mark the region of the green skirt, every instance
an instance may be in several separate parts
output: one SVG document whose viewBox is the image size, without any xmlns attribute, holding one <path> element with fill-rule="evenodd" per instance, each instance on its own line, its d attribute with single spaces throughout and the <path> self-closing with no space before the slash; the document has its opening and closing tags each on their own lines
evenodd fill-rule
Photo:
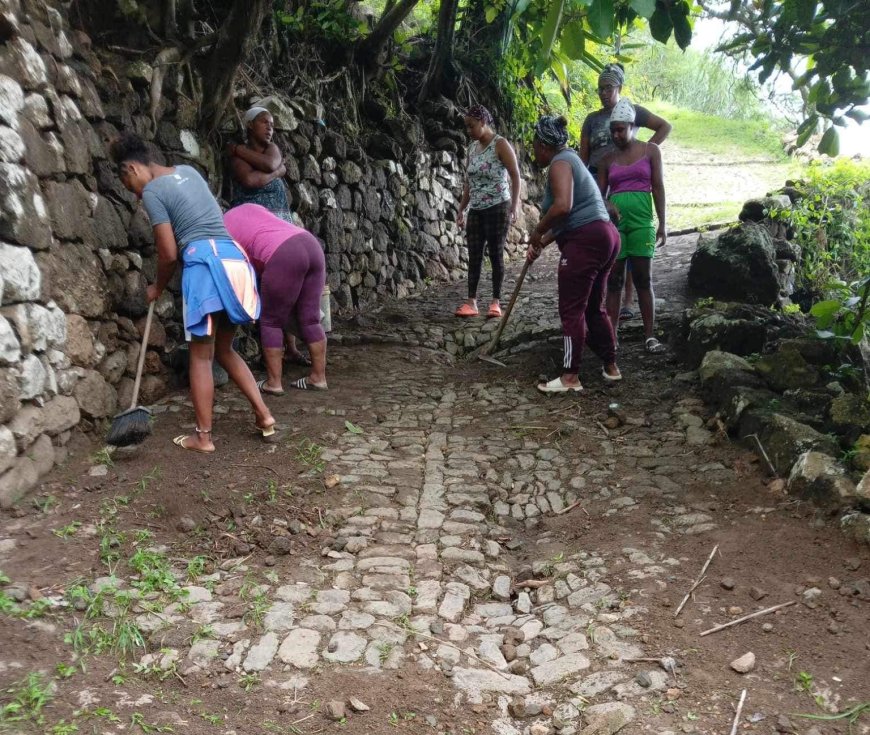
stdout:
<svg viewBox="0 0 870 735">
<path fill-rule="evenodd" d="M 656 231 L 653 222 L 653 204 L 651 192 L 624 192 L 611 195 L 610 200 L 619 211 L 620 217 L 618 228 L 621 239 L 621 246 L 618 258 L 623 259 L 630 256 L 651 258 L 654 256 Z"/>
</svg>

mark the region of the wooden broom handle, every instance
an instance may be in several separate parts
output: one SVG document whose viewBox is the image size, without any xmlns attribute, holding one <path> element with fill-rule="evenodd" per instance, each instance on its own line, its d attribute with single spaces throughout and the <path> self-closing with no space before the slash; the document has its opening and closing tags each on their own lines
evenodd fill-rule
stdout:
<svg viewBox="0 0 870 735">
<path fill-rule="evenodd" d="M 527 258 L 524 258 L 524 263 L 508 305 L 501 319 L 498 327 L 489 345 L 486 347 L 485 354 L 489 354 L 497 345 L 513 309 L 523 283 L 525 277 L 531 264 Z"/>
<path fill-rule="evenodd" d="M 137 404 L 148 341 L 156 302 L 156 300 L 150 303 L 146 319 L 141 347 L 139 355 L 130 409 L 136 408 Z"/>
</svg>

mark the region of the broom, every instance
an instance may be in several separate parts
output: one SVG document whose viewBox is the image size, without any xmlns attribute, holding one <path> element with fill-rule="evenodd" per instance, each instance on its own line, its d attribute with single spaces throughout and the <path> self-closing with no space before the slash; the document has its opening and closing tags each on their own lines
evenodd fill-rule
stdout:
<svg viewBox="0 0 870 735">
<path fill-rule="evenodd" d="M 138 359 L 138 363 L 130 408 L 114 417 L 107 439 L 107 444 L 118 447 L 136 445 L 144 441 L 151 434 L 151 413 L 148 408 L 136 405 L 138 398 L 148 341 L 155 305 L 152 300 L 147 314 L 142 343 Z"/>
</svg>

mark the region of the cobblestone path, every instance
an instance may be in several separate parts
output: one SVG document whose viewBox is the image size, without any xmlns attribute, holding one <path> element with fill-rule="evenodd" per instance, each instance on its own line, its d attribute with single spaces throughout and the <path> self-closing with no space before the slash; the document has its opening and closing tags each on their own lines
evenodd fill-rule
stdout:
<svg viewBox="0 0 870 735">
<path fill-rule="evenodd" d="M 42 723 L 24 722 L 21 732 L 151 731 L 141 725 L 189 733 L 389 732 L 512 735 L 724 732 L 741 688 L 752 688 L 741 731 L 808 732 L 804 722 L 785 715 L 817 706 L 836 712 L 867 688 L 866 559 L 809 509 L 785 501 L 748 455 L 717 434 L 688 374 L 672 359 L 644 356 L 636 326 L 623 330 L 623 385 L 606 387 L 591 355 L 580 373 L 587 390 L 579 397 L 539 397 L 533 381 L 559 363 L 552 260 L 540 266 L 506 336 L 502 369 L 460 359 L 495 328 L 482 320 L 458 325 L 448 314 L 461 296 L 461 285 L 431 291 L 340 328 L 332 353 L 329 394 L 293 394 L 272 403 L 289 439 L 266 448 L 233 432 L 248 419 L 235 391 L 221 394 L 218 458 L 181 455 L 166 446 L 184 412 L 182 396 L 163 404 L 154 437 L 138 453 L 101 465 L 79 458 L 43 489 L 59 508 L 19 509 L 0 525 L 0 561 L 10 615 L 0 617 L 0 684 L 12 692 L 34 670 L 56 689 Z M 660 266 L 663 341 L 673 335 L 683 302 L 681 272 L 693 244 L 689 238 L 676 242 Z M 793 599 L 801 605 L 706 639 L 697 635 L 713 624 Z M 678 619 L 673 612 L 715 544 L 721 548 L 714 569 Z M 727 663 L 751 650 L 759 671 L 739 675 Z M 144 637 L 121 651 L 117 632 L 126 626 Z M 70 677 L 56 674 L 55 663 L 71 661 L 82 668 Z M 281 504 L 295 492 L 301 493 L 298 515 Z M 254 494 L 251 483 L 258 472 L 270 481 Z M 47 617 L 25 615 L 42 601 Z M 78 730 L 48 730 L 59 723 L 77 724 Z"/>
</svg>

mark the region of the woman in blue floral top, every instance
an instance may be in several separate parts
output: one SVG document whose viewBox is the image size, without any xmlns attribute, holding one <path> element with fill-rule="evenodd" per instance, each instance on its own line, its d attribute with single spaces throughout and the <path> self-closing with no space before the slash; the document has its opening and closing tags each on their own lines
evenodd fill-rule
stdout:
<svg viewBox="0 0 870 735">
<path fill-rule="evenodd" d="M 476 104 L 466 112 L 464 120 L 467 133 L 472 141 L 468 151 L 464 188 L 457 221 L 460 227 L 466 227 L 469 258 L 468 277 L 468 299 L 454 313 L 460 317 L 478 316 L 477 292 L 484 252 L 488 251 L 492 267 L 493 285 L 493 298 L 487 313 L 487 317 L 501 317 L 500 299 L 503 276 L 503 251 L 510 225 L 520 214 L 520 188 L 521 180 L 516 155 L 510 143 L 494 131 L 492 114 L 484 107 Z"/>
</svg>

